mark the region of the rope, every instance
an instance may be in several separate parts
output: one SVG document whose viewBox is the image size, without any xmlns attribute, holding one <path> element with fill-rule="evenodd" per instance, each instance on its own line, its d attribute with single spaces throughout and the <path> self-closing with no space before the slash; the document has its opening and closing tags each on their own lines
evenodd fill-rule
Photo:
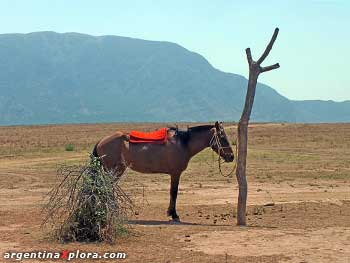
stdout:
<svg viewBox="0 0 350 263">
<path fill-rule="evenodd" d="M 235 158 L 234 165 L 231 171 L 227 174 L 226 175 L 222 172 L 221 165 L 224 162 L 221 162 L 222 160 L 221 156 L 219 155 L 218 161 L 218 165 L 220 174 L 224 177 L 229 177 L 234 173 L 235 173 L 237 167 L 238 153 L 237 143 L 235 145 Z M 237 142 L 237 138 L 236 141 Z"/>
<path fill-rule="evenodd" d="M 221 167 L 222 163 L 224 163 L 223 158 L 220 154 L 225 148 L 231 148 L 231 146 L 223 147 L 220 142 L 220 140 L 218 137 L 217 133 L 216 131 L 210 141 L 209 145 L 212 146 L 216 144 L 216 145 L 218 149 L 218 167 L 220 174 L 224 177 L 230 177 L 236 170 L 237 166 L 238 152 L 237 143 L 237 139 L 236 137 L 235 144 L 235 160 L 233 168 L 228 174 L 224 174 Z M 224 152 L 223 152 L 224 154 L 226 153 Z"/>
</svg>

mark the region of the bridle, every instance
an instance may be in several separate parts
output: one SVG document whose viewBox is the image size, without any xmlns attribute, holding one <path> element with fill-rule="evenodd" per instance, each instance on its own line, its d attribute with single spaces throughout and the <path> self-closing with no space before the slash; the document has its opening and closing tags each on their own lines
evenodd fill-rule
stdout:
<svg viewBox="0 0 350 263">
<path fill-rule="evenodd" d="M 225 147 L 221 144 L 219 136 L 222 137 L 221 132 L 220 130 L 219 135 L 216 129 L 209 143 L 209 145 L 212 149 L 214 145 L 215 146 L 216 146 L 218 150 L 218 154 L 220 158 L 224 158 L 219 154 L 223 153 L 223 155 L 227 155 L 226 154 L 224 151 L 225 148 L 232 148 L 229 146 L 225 146 Z"/>
<path fill-rule="evenodd" d="M 221 164 L 226 161 L 224 159 L 221 155 L 221 152 L 225 155 L 224 149 L 229 148 L 231 148 L 231 146 L 222 146 L 221 142 L 219 137 L 222 137 L 221 129 L 218 133 L 217 129 L 215 129 L 215 131 L 210 141 L 209 140 L 209 145 L 213 150 L 213 146 L 216 146 L 218 150 L 218 165 L 220 174 L 224 177 L 228 177 L 232 175 L 235 171 L 237 166 L 237 164 L 236 160 L 233 169 L 228 174 L 224 175 L 223 171 L 222 173 Z M 236 147 L 236 153 L 237 151 L 237 145 Z"/>
</svg>

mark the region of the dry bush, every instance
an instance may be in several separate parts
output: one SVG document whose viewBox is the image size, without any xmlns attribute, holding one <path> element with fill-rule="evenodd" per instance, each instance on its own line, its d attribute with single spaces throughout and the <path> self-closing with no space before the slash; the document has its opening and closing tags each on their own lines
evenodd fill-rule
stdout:
<svg viewBox="0 0 350 263">
<path fill-rule="evenodd" d="M 82 241 L 86 242 L 101 241 L 114 242 L 118 234 L 123 234 L 127 232 L 124 223 L 128 214 L 133 208 L 131 199 L 127 195 L 118 185 L 119 177 L 115 177 L 113 172 L 107 172 L 102 168 L 100 160 L 95 157 L 91 157 L 91 161 L 87 165 L 77 166 L 61 166 L 57 172 L 61 182 L 50 191 L 48 201 L 44 208 L 45 214 L 44 224 L 49 224 L 54 227 L 57 238 L 63 242 L 76 241 Z"/>
</svg>

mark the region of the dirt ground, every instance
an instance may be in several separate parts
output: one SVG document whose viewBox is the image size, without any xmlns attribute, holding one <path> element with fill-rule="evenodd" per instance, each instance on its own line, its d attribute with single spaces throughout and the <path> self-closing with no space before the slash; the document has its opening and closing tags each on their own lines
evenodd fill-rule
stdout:
<svg viewBox="0 0 350 263">
<path fill-rule="evenodd" d="M 59 164 L 77 164 L 87 160 L 89 152 L 96 141 L 116 130 L 140 129 L 145 131 L 160 127 L 165 124 L 101 124 L 93 125 L 26 126 L 0 127 L 0 262 L 9 262 L 2 257 L 7 251 L 47 251 L 78 250 L 88 252 L 127 252 L 127 258 L 122 260 L 101 260 L 97 262 L 289 262 L 350 262 L 350 124 L 322 124 L 318 125 L 290 124 L 251 124 L 249 132 L 248 175 L 248 227 L 236 227 L 237 184 L 234 177 L 226 178 L 220 175 L 211 150 L 205 150 L 191 160 L 189 168 L 181 177 L 177 208 L 182 222 L 178 224 L 170 223 L 166 213 L 169 200 L 169 176 L 160 174 L 150 175 L 127 171 L 122 180 L 122 187 L 134 200 L 135 212 L 130 218 L 128 226 L 130 233 L 122 237 L 113 245 L 97 243 L 89 244 L 76 243 L 62 244 L 52 239 L 45 229 L 40 228 L 43 215 L 41 210 L 45 195 L 57 181 L 56 170 Z M 236 131 L 235 124 L 226 124 L 226 130 L 233 142 Z M 74 145 L 74 151 L 66 151 L 64 146 L 70 143 Z M 76 259 L 71 262 L 92 262 L 88 260 Z M 27 259 L 28 263 L 40 261 Z M 42 262 L 64 262 L 47 260 Z M 231 167 L 225 166 L 227 173 Z"/>
</svg>

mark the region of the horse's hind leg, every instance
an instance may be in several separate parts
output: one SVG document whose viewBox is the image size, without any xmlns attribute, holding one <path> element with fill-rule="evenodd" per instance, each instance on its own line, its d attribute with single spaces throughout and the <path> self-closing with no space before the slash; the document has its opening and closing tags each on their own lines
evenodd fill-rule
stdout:
<svg viewBox="0 0 350 263">
<path fill-rule="evenodd" d="M 181 174 L 174 174 L 172 175 L 171 176 L 170 195 L 170 200 L 169 207 L 167 212 L 168 216 L 171 216 L 174 221 L 180 221 L 180 219 L 176 212 L 176 201 L 178 192 L 178 188 L 180 177 Z"/>
<path fill-rule="evenodd" d="M 118 180 L 124 173 L 127 167 L 126 163 L 125 162 L 121 162 L 119 163 L 118 163 L 112 171 L 113 171 L 113 176 L 114 180 Z"/>
</svg>

